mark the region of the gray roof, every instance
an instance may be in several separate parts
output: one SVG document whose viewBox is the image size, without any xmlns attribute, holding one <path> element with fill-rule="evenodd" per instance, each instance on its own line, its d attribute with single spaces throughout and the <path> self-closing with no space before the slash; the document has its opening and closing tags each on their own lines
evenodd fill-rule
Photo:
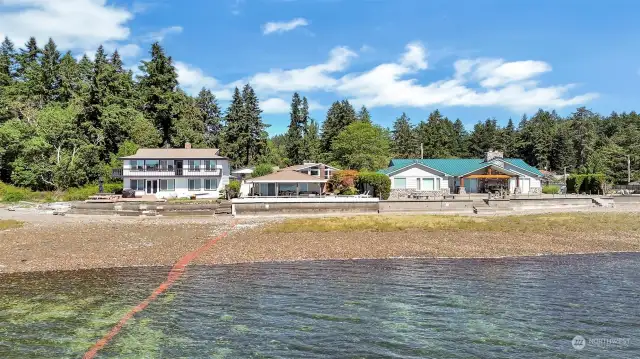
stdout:
<svg viewBox="0 0 640 359">
<path fill-rule="evenodd" d="M 121 157 L 120 159 L 195 159 L 225 159 L 227 158 L 219 155 L 219 149 L 207 148 L 198 149 L 172 148 L 162 148 L 152 149 L 142 148 L 137 151 L 135 155 Z"/>
<path fill-rule="evenodd" d="M 284 170 L 277 172 L 260 177 L 252 178 L 245 181 L 248 183 L 273 183 L 271 182 L 293 183 L 297 182 L 304 183 L 324 183 L 328 181 L 327 179 L 323 179 L 305 174 L 296 171 L 288 170 Z"/>
</svg>

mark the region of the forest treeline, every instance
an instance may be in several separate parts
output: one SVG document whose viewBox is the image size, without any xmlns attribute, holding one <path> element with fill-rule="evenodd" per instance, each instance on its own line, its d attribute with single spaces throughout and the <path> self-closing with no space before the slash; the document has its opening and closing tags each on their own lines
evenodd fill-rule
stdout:
<svg viewBox="0 0 640 359">
<path fill-rule="evenodd" d="M 19 49 L 6 37 L 0 46 L 0 181 L 37 190 L 55 190 L 95 183 L 101 177 L 109 179 L 112 168 L 122 166 L 116 158 L 134 153 L 139 147 L 183 147 L 187 141 L 194 147 L 217 147 L 237 167 L 266 163 L 282 166 L 309 161 L 333 163 L 343 168 L 376 170 L 385 167 L 391 157 L 411 158 L 419 156 L 422 143 L 425 157 L 457 157 L 480 156 L 489 148 L 504 150 L 506 156 L 519 157 L 540 168 L 584 173 L 603 172 L 612 182 L 626 181 L 626 156 L 630 155 L 635 176 L 640 158 L 640 119 L 635 112 L 602 116 L 581 107 L 568 117 L 541 110 L 531 117 L 523 117 L 516 126 L 510 119 L 506 127 L 500 127 L 495 119 L 478 122 L 469 133 L 460 120 L 451 121 L 436 110 L 414 126 L 405 114 L 396 119 L 391 130 L 374 124 L 366 107 L 357 110 L 346 100 L 333 102 L 322 124 L 310 117 L 308 100 L 295 92 L 291 100 L 290 122 L 287 132 L 269 138 L 257 95 L 250 84 L 235 90 L 228 108 L 222 109 L 211 90 L 204 88 L 194 97 L 180 89 L 176 69 L 171 58 L 157 42 L 150 47 L 150 60 L 140 62 L 138 76 L 125 67 L 117 51 L 109 54 L 101 45 L 97 50 L 94 59 L 84 56 L 78 60 L 69 52 L 61 53 L 52 38 L 41 48 L 33 37 Z"/>
</svg>

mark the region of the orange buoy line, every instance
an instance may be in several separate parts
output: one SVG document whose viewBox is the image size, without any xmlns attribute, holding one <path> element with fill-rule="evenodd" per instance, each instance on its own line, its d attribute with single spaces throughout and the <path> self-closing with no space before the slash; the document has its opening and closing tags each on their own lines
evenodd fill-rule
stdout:
<svg viewBox="0 0 640 359">
<path fill-rule="evenodd" d="M 170 270 L 166 280 L 162 283 L 143 301 L 137 305 L 122 317 L 116 325 L 105 335 L 99 340 L 84 354 L 83 359 L 93 359 L 101 349 L 109 343 L 121 330 L 124 325 L 137 313 L 143 310 L 154 300 L 161 294 L 171 287 L 172 284 L 183 275 L 188 264 L 201 254 L 211 248 L 214 244 L 228 235 L 229 231 L 226 231 L 212 239 L 197 249 L 188 253 L 178 260 Z M 233 221 L 230 230 L 235 227 L 237 223 Z"/>
</svg>

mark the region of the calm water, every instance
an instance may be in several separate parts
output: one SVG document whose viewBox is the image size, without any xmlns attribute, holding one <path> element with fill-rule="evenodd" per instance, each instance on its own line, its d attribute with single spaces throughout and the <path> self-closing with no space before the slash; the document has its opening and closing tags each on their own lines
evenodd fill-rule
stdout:
<svg viewBox="0 0 640 359">
<path fill-rule="evenodd" d="M 640 254 L 621 254 L 496 260 L 374 260 L 192 267 L 178 283 L 140 314 L 100 353 L 99 357 L 150 358 L 158 357 L 219 358 L 492 358 L 640 358 Z M 78 358 L 126 312 L 146 296 L 164 279 L 169 268 L 134 268 L 128 269 L 9 275 L 0 276 L 0 358 Z M 593 339 L 622 339 L 622 343 L 597 346 L 588 342 L 583 350 L 575 350 L 570 341 L 577 335 Z"/>
</svg>

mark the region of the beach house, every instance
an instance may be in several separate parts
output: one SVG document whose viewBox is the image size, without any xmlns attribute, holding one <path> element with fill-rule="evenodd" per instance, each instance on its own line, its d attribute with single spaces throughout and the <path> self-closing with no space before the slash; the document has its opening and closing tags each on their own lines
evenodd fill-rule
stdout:
<svg viewBox="0 0 640 359">
<path fill-rule="evenodd" d="M 192 148 L 188 142 L 184 148 L 166 148 L 140 149 L 133 155 L 121 157 L 123 164 L 122 169 L 114 169 L 113 177 L 123 179 L 123 189 L 135 189 L 136 196 L 149 195 L 154 195 L 158 198 L 187 198 L 195 196 L 199 198 L 218 198 L 221 192 L 229 181 L 229 159 L 219 155 L 219 150 L 210 148 Z"/>
<path fill-rule="evenodd" d="M 322 163 L 316 163 L 308 162 L 303 164 L 286 167 L 268 175 L 245 180 L 249 190 L 242 194 L 253 196 L 267 196 L 274 197 L 283 196 L 320 195 L 325 192 L 325 185 L 331 177 L 332 173 L 340 170 L 338 168 Z"/>
<path fill-rule="evenodd" d="M 482 193 L 491 191 L 496 188 L 502 188 L 512 193 L 521 193 L 526 194 L 541 193 L 541 181 L 543 174 L 537 169 L 518 158 L 504 158 L 502 152 L 489 150 L 482 158 L 392 159 L 388 168 L 378 171 L 389 176 L 391 180 L 392 197 L 402 197 L 406 194 L 417 191 L 430 192 L 438 192 L 442 194 L 455 193 Z"/>
</svg>

